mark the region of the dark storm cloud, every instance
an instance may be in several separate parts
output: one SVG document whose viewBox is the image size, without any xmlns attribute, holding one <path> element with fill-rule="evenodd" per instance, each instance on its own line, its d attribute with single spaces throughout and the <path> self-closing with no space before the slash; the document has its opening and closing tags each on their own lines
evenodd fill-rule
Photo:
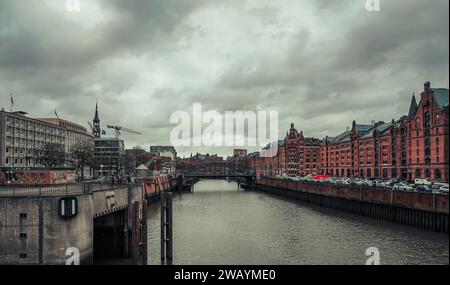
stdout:
<svg viewBox="0 0 450 285">
<path fill-rule="evenodd" d="M 199 0 L 131 1 L 114 0 L 82 1 L 80 13 L 65 12 L 64 1 L 48 0 L 35 1 L 21 0 L 0 0 L 0 105 L 7 108 L 11 90 L 15 95 L 16 107 L 30 112 L 32 116 L 52 116 L 54 107 L 65 118 L 85 125 L 92 119 L 95 100 L 99 102 L 102 122 L 120 124 L 143 131 L 145 136 L 127 136 L 127 146 L 169 143 L 170 114 L 178 109 L 190 111 L 194 102 L 201 102 L 205 110 L 229 111 L 238 110 L 279 110 L 281 137 L 292 122 L 307 135 L 319 137 L 336 135 L 350 125 L 353 118 L 364 124 L 374 119 L 389 121 L 406 113 L 412 92 L 419 93 L 424 81 L 430 80 L 433 86 L 448 88 L 449 40 L 447 0 L 426 1 L 410 0 L 382 1 L 381 11 L 375 14 L 365 10 L 365 0 L 352 1 L 330 0 L 304 1 L 293 0 L 203 1 Z M 213 153 L 214 149 L 193 149 Z M 189 148 L 180 151 L 190 153 Z"/>
</svg>

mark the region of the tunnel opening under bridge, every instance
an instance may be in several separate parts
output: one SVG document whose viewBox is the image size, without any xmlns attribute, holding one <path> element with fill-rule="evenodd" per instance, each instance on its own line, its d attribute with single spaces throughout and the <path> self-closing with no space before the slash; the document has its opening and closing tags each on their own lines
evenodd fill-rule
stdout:
<svg viewBox="0 0 450 285">
<path fill-rule="evenodd" d="M 94 219 L 93 255 L 94 263 L 103 263 L 113 259 L 126 259 L 130 258 L 131 238 L 131 232 L 128 226 L 128 216 L 127 209 L 108 214 Z"/>
</svg>

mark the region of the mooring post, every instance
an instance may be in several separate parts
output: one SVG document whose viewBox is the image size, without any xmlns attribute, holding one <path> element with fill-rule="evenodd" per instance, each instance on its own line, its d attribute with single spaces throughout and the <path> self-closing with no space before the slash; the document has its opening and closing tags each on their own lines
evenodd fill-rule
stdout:
<svg viewBox="0 0 450 285">
<path fill-rule="evenodd" d="M 128 213 L 130 210 L 130 208 L 126 208 L 128 209 L 124 210 L 123 221 L 123 244 L 123 254 L 125 258 L 126 258 L 130 257 L 129 248 L 129 231 L 128 226 L 129 228 L 128 221 Z"/>
<path fill-rule="evenodd" d="M 140 202 L 136 201 L 133 203 L 132 212 L 132 254 L 133 264 L 138 265 L 139 263 L 139 203 Z"/>
<path fill-rule="evenodd" d="M 173 249 L 172 228 L 172 224 L 173 226 L 172 219 L 172 194 L 173 193 L 170 192 L 166 193 L 166 264 L 168 265 L 172 265 L 173 261 Z"/>
<path fill-rule="evenodd" d="M 161 221 L 160 228 L 160 235 L 161 233 L 160 240 L 161 244 L 160 249 L 161 261 L 161 265 L 164 265 L 165 263 L 165 240 L 166 236 L 165 231 L 165 225 L 166 221 L 165 212 L 165 197 L 164 192 L 161 192 L 160 197 L 160 203 L 161 207 L 160 216 L 160 223 Z"/>
<path fill-rule="evenodd" d="M 145 198 L 142 202 L 142 231 L 141 235 L 142 249 L 142 265 L 148 265 L 148 247 L 147 228 L 147 202 Z"/>
<path fill-rule="evenodd" d="M 172 227 L 172 192 L 163 192 L 161 195 L 161 265 L 172 265 L 173 259 L 173 250 Z"/>
</svg>

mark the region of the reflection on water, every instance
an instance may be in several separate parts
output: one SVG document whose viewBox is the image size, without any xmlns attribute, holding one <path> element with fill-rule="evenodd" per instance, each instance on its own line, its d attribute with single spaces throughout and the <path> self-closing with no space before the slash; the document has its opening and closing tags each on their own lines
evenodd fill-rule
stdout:
<svg viewBox="0 0 450 285">
<path fill-rule="evenodd" d="M 237 189 L 237 184 L 218 180 L 205 180 L 195 184 L 195 192 L 174 196 L 173 201 L 173 210 L 174 264 L 355 264 L 362 265 L 366 262 L 365 250 L 370 247 L 377 247 L 380 251 L 381 264 L 449 264 L 449 236 L 380 221 L 315 206 L 296 201 L 262 193 Z M 148 228 L 149 250 L 149 264 L 160 264 L 160 221 L 159 204 L 149 206 Z"/>
</svg>

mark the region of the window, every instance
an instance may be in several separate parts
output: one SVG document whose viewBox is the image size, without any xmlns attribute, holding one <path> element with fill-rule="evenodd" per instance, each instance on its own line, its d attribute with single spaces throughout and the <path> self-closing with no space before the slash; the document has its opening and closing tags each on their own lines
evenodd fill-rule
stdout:
<svg viewBox="0 0 450 285">
<path fill-rule="evenodd" d="M 435 179 L 441 179 L 441 171 L 438 169 L 436 169 L 435 172 Z"/>
<path fill-rule="evenodd" d="M 416 178 L 420 179 L 421 177 L 421 170 L 420 169 L 416 169 L 415 176 Z"/>
</svg>

